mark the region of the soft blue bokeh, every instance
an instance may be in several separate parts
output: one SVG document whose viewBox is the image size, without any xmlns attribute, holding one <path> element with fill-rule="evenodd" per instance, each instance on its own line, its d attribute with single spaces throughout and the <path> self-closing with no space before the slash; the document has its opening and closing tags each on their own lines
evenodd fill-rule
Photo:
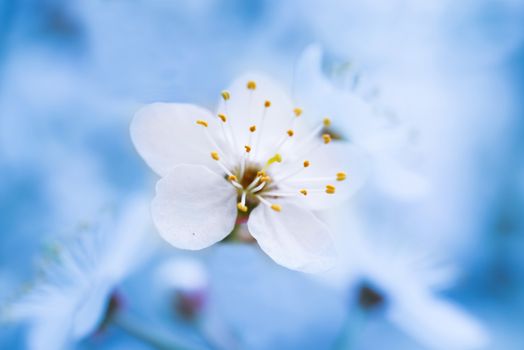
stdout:
<svg viewBox="0 0 524 350">
<path fill-rule="evenodd" d="M 214 108 L 220 91 L 239 74 L 248 70 L 263 71 L 278 78 L 286 89 L 295 90 L 295 69 L 302 51 L 313 42 L 324 48 L 324 72 L 328 76 L 349 61 L 360 77 L 366 95 L 404 119 L 413 129 L 413 149 L 405 153 L 406 162 L 429 179 L 433 187 L 429 195 L 416 200 L 397 199 L 370 184 L 352 200 L 350 216 L 359 217 L 359 224 L 345 223 L 341 231 L 361 230 L 375 242 L 410 243 L 414 250 L 427 250 L 458 270 L 453 284 L 435 294 L 460 305 L 484 325 L 492 341 L 485 349 L 520 349 L 524 347 L 524 220 L 524 103 L 524 2 L 516 0 L 420 1 L 283 1 L 199 0 L 182 2 L 155 0 L 0 0 L 0 312 L 38 278 L 46 256 L 52 254 L 55 242 L 74 238 L 85 226 L 98 221 L 100 212 L 109 206 L 121 209 L 136 194 L 152 197 L 156 178 L 136 153 L 128 135 L 132 114 L 143 104 L 158 101 L 190 102 Z M 201 262 L 209 277 L 206 307 L 196 324 L 167 318 L 152 299 L 151 277 L 163 260 L 188 255 L 157 241 L 159 253 L 132 272 L 115 291 L 122 295 L 125 311 L 174 338 L 204 348 L 236 346 L 240 349 L 331 349 L 340 339 L 351 316 L 352 278 L 315 278 L 277 266 L 253 245 L 229 244 L 189 255 Z M 424 346 L 396 327 L 379 312 L 355 323 L 353 349 L 419 349 Z M 148 349 L 152 348 L 113 325 L 76 345 L 81 349 Z M 11 324 L 0 327 L 0 348 L 24 349 L 27 329 L 25 324 Z M 354 256 L 351 244 L 343 247 L 350 263 Z"/>
</svg>

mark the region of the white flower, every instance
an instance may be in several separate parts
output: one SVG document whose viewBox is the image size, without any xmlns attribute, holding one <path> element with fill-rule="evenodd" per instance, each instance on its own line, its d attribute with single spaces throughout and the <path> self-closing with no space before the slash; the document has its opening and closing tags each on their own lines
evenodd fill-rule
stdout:
<svg viewBox="0 0 524 350">
<path fill-rule="evenodd" d="M 344 275 L 350 280 L 350 300 L 365 312 L 376 310 L 387 320 L 425 346 L 434 349 L 454 349 L 461 350 L 483 348 L 488 341 L 487 331 L 477 320 L 456 303 L 443 297 L 439 296 L 439 292 L 451 287 L 457 275 L 457 271 L 453 266 L 440 264 L 437 257 L 429 255 L 426 249 L 413 249 L 407 250 L 405 245 L 401 248 L 390 239 L 371 243 L 369 239 L 354 237 L 351 241 L 354 251 L 347 266 L 351 266 L 351 270 Z"/>
<path fill-rule="evenodd" d="M 143 214 L 144 208 L 141 201 L 133 201 L 126 209 L 121 218 L 116 221 L 109 217 L 93 230 L 86 232 L 66 250 L 61 251 L 57 261 L 46 269 L 44 278 L 7 309 L 7 318 L 13 321 L 18 320 L 29 324 L 29 331 L 27 345 L 30 350 L 54 350 L 68 348 L 71 343 L 79 340 L 92 333 L 104 318 L 112 292 L 119 282 L 129 274 L 142 260 L 148 251 L 148 246 L 144 244 L 144 234 L 147 221 Z"/>
<path fill-rule="evenodd" d="M 265 77 L 249 74 L 239 79 L 226 91 L 221 92 L 222 98 L 215 113 L 194 105 L 175 103 L 157 103 L 146 106 L 138 111 L 131 125 L 131 137 L 139 153 L 156 173 L 162 177 L 157 183 L 156 194 L 152 204 L 152 217 L 161 236 L 175 247 L 192 250 L 205 248 L 221 240 L 231 233 L 238 217 L 248 219 L 247 225 L 250 233 L 266 253 L 278 263 L 292 269 L 311 271 L 327 268 L 333 261 L 332 242 L 328 229 L 311 210 L 322 209 L 337 203 L 361 185 L 363 178 L 363 162 L 355 148 L 341 142 L 331 142 L 330 134 L 320 135 L 328 119 L 320 120 L 316 127 L 308 129 L 301 115 L 308 112 L 292 104 L 282 90 Z"/>
<path fill-rule="evenodd" d="M 358 85 L 353 89 L 339 87 L 330 81 L 322 71 L 322 49 L 316 45 L 310 45 L 303 53 L 297 66 L 296 79 L 296 88 L 298 99 L 304 106 L 313 110 L 319 110 L 329 114 L 332 118 L 334 130 L 340 132 L 342 137 L 348 139 L 370 155 L 372 181 L 382 190 L 399 198 L 408 199 L 417 198 L 425 194 L 430 190 L 427 180 L 405 164 L 414 147 L 410 141 L 412 131 L 404 124 L 365 97 L 365 91 L 358 91 Z"/>
</svg>

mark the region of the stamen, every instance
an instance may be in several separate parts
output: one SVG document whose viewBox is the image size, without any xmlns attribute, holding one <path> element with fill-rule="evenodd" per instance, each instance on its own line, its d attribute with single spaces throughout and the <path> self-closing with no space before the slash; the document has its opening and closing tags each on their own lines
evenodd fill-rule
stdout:
<svg viewBox="0 0 524 350">
<path fill-rule="evenodd" d="M 250 90 L 254 90 L 256 89 L 256 85 L 255 81 L 248 81 L 246 87 L 248 87 L 246 88 Z"/>
<path fill-rule="evenodd" d="M 224 101 L 225 101 L 229 100 L 231 96 L 229 91 L 225 90 L 224 89 L 221 93 L 221 95 Z"/>
<path fill-rule="evenodd" d="M 261 177 L 261 181 L 266 182 L 272 181 L 271 180 L 271 178 L 270 177 L 266 175 L 266 176 Z"/>
<path fill-rule="evenodd" d="M 247 206 L 245 205 L 246 199 L 246 193 L 244 190 L 242 193 L 241 200 L 237 205 L 237 207 L 240 211 L 245 212 L 249 211 L 248 210 Z"/>
<path fill-rule="evenodd" d="M 218 152 L 214 151 L 211 152 L 211 157 L 215 160 L 221 169 L 228 175 L 228 179 L 234 186 L 238 188 L 242 188 L 242 186 L 237 182 L 237 178 L 236 176 L 232 174 L 232 172 L 228 170 L 226 166 L 220 162 L 220 158 Z"/>
<path fill-rule="evenodd" d="M 198 120 L 195 122 L 199 125 L 203 126 L 207 128 L 208 127 L 208 123 L 206 121 L 202 120 Z"/>
<path fill-rule="evenodd" d="M 344 181 L 346 178 L 346 173 L 344 172 L 338 172 L 336 175 L 336 180 L 339 181 Z"/>
<path fill-rule="evenodd" d="M 335 192 L 335 187 L 332 185 L 326 185 L 326 190 L 324 191 L 328 194 L 334 194 Z"/>
<path fill-rule="evenodd" d="M 249 153 L 251 151 L 251 147 L 249 145 L 245 145 L 244 147 L 246 152 Z"/>
<path fill-rule="evenodd" d="M 307 168 L 310 166 L 310 162 L 307 160 L 306 159 L 303 163 L 303 167 L 288 174 L 280 178 L 275 180 L 275 182 L 282 182 L 298 174 L 306 168 Z"/>
<path fill-rule="evenodd" d="M 265 199 L 260 195 L 256 195 L 256 198 L 260 200 L 260 202 L 261 202 L 272 209 L 278 212 L 280 212 L 282 208 L 281 207 L 281 206 L 277 204 L 273 204 L 268 201 Z"/>
<path fill-rule="evenodd" d="M 305 196 L 307 196 L 308 193 L 306 189 L 301 189 L 299 192 Z"/>
<path fill-rule="evenodd" d="M 252 132 L 252 133 L 256 131 L 256 125 L 253 125 L 249 127 L 250 132 Z"/>
<path fill-rule="evenodd" d="M 286 132 L 287 135 L 283 136 L 278 142 L 276 147 L 274 151 L 270 151 L 273 152 L 278 153 L 285 144 L 290 141 L 290 138 L 295 134 L 294 129 L 295 131 L 295 125 L 299 116 L 302 114 L 302 109 L 297 107 L 293 109 L 293 114 L 294 116 L 289 120 L 289 124 L 288 129 Z M 266 158 L 267 154 L 264 154 L 262 158 Z"/>
<path fill-rule="evenodd" d="M 267 100 L 266 100 L 264 104 L 265 108 L 269 108 L 271 105 L 271 101 Z"/>
<path fill-rule="evenodd" d="M 222 121 L 221 126 L 222 131 L 224 138 L 233 153 L 237 148 L 237 144 L 236 140 L 235 135 L 231 126 L 231 123 L 227 123 L 227 116 L 224 114 L 217 114 L 217 117 Z M 225 107 L 227 111 L 227 104 L 225 104 Z M 227 125 L 227 131 L 225 125 L 223 124 Z"/>
<path fill-rule="evenodd" d="M 324 123 L 322 122 L 314 129 L 313 130 L 299 145 L 294 148 L 297 150 L 304 149 L 310 143 L 317 138 L 319 133 L 321 132 L 324 127 Z M 327 142 L 326 142 L 324 138 L 324 143 L 328 143 L 331 139 Z M 306 151 L 302 153 L 306 154 Z M 296 151 L 292 153 L 297 153 Z"/>
<path fill-rule="evenodd" d="M 254 178 L 256 179 L 252 179 L 254 180 L 246 187 L 247 192 L 248 191 L 250 190 L 258 184 L 262 177 L 257 175 L 258 176 Z"/>
<path fill-rule="evenodd" d="M 331 125 L 331 121 L 329 117 L 328 119 L 327 117 L 323 119 L 323 124 L 325 127 L 329 127 Z"/>
<path fill-rule="evenodd" d="M 324 144 L 328 144 L 330 143 L 332 139 L 330 134 L 323 134 L 322 136 Z"/>
</svg>

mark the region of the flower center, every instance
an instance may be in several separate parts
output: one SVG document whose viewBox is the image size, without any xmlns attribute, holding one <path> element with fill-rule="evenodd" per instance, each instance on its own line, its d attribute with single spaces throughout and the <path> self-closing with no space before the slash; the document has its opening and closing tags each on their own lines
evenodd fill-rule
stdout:
<svg viewBox="0 0 524 350">
<path fill-rule="evenodd" d="M 237 209 L 244 213 L 261 203 L 280 213 L 282 209 L 281 205 L 273 202 L 284 197 L 304 197 L 311 193 L 321 192 L 330 195 L 335 193 L 334 181 L 344 181 L 346 177 L 346 172 L 339 172 L 331 176 L 315 177 L 304 177 L 302 172 L 306 171 L 312 164 L 306 157 L 310 156 L 315 152 L 331 143 L 333 137 L 328 133 L 322 133 L 330 124 L 329 118 L 324 118 L 318 126 L 299 140 L 296 140 L 295 131 L 296 124 L 302 113 L 302 109 L 294 108 L 290 116 L 289 127 L 279 141 L 272 147 L 271 153 L 264 154 L 260 146 L 264 130 L 266 115 L 271 105 L 270 100 L 264 100 L 263 113 L 250 124 L 246 131 L 248 135 L 248 143 L 240 146 L 236 136 L 226 114 L 217 115 L 225 145 L 221 146 L 208 131 L 208 121 L 197 119 L 196 124 L 202 126 L 210 144 L 215 149 L 209 153 L 223 171 L 227 180 L 236 188 L 238 195 Z M 221 93 L 226 113 L 231 95 L 227 90 Z M 250 92 L 250 106 L 252 95 L 256 89 L 256 83 L 248 80 L 246 87 Z M 289 157 L 281 155 L 284 150 Z M 311 188 L 303 188 L 309 184 Z"/>
</svg>

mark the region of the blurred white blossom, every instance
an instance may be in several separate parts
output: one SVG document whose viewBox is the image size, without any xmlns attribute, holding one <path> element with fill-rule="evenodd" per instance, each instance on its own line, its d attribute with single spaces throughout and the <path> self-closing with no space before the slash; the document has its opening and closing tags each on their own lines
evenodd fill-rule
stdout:
<svg viewBox="0 0 524 350">
<path fill-rule="evenodd" d="M 84 233 L 76 240 L 59 252 L 56 260 L 46 267 L 43 277 L 32 288 L 6 309 L 7 319 L 20 320 L 29 325 L 27 348 L 33 350 L 52 350 L 69 348 L 69 344 L 79 340 L 94 332 L 105 317 L 111 296 L 118 284 L 146 258 L 149 251 L 146 236 L 148 222 L 143 199 L 132 199 L 117 219 L 108 214 L 100 223 Z"/>
<path fill-rule="evenodd" d="M 342 138 L 348 140 L 367 152 L 371 163 L 371 179 L 381 190 L 398 198 L 405 199 L 414 199 L 427 194 L 429 190 L 429 185 L 427 181 L 422 175 L 415 171 L 414 166 L 409 167 L 408 161 L 411 155 L 416 153 L 413 141 L 413 133 L 408 123 L 384 108 L 371 96 L 365 96 L 374 93 L 370 91 L 359 91 L 360 77 L 356 74 L 350 76 L 351 80 L 343 86 L 338 86 L 326 76 L 323 70 L 323 53 L 321 47 L 317 45 L 311 45 L 304 50 L 296 69 L 296 97 L 299 103 L 307 109 L 312 109 L 315 114 L 322 113 L 333 119 L 333 130 Z"/>
</svg>

